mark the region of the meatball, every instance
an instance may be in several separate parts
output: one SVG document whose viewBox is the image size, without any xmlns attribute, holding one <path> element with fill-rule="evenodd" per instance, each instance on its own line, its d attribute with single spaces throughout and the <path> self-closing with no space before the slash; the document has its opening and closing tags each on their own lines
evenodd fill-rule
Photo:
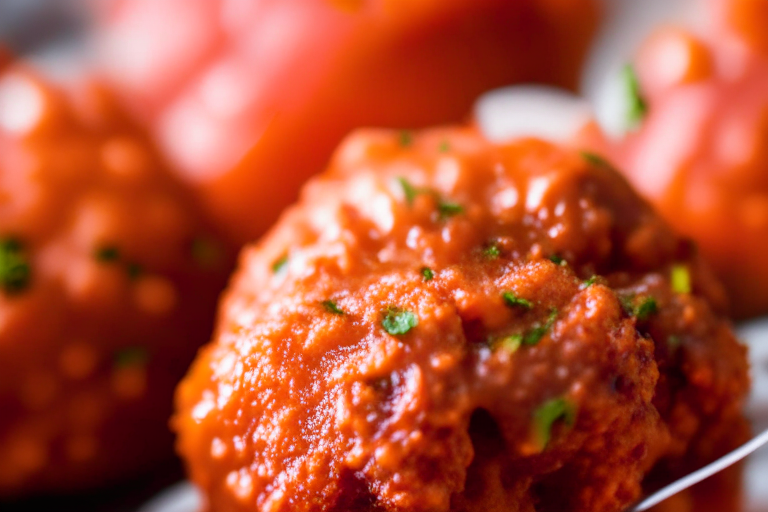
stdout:
<svg viewBox="0 0 768 512">
<path fill-rule="evenodd" d="M 174 389 L 197 349 L 210 336 L 218 292 L 224 288 L 231 256 L 197 214 L 188 194 L 171 181 L 163 164 L 142 133 L 128 121 L 101 86 L 83 84 L 66 91 L 46 83 L 31 72 L 14 65 L 0 73 L 0 412 L 0 498 L 32 492 L 63 492 L 97 485 L 146 470 L 153 461 L 172 456 L 172 437 L 167 427 Z"/>
<path fill-rule="evenodd" d="M 448 128 L 421 132 L 360 131 L 340 146 L 328 171 L 306 185 L 301 198 L 260 242 L 242 251 L 239 268 L 222 302 L 213 342 L 203 349 L 177 391 L 175 424 L 179 451 L 213 511 L 621 511 L 640 496 L 644 477 L 652 471 L 669 474 L 686 463 L 699 464 L 733 440 L 728 426 L 741 424 L 740 407 L 749 383 L 745 353 L 723 316 L 724 293 L 688 242 L 677 237 L 616 172 L 598 158 L 529 138 L 494 146 L 470 129 Z"/>
<path fill-rule="evenodd" d="M 605 152 L 674 227 L 697 242 L 728 290 L 735 317 L 744 318 L 768 313 L 768 270 L 764 256 L 768 250 L 768 83 L 768 49 L 765 29 L 768 25 L 768 8 L 763 0 L 717 0 L 705 3 L 716 23 L 714 27 L 701 31 L 678 27 L 665 27 L 652 34 L 641 48 L 633 63 L 624 73 L 631 105 L 627 120 L 628 132 L 616 140 L 591 140 L 591 146 Z"/>
<path fill-rule="evenodd" d="M 360 126 L 383 125 L 399 128 L 458 121 L 466 115 L 475 97 L 486 90 L 511 83 L 544 82 L 573 87 L 598 19 L 598 2 L 591 0 L 426 0 L 411 1 L 363 0 L 243 0 L 237 1 L 123 0 L 108 3 L 102 14 L 104 61 L 109 75 L 152 128 L 168 158 L 195 189 L 211 213 L 238 242 L 246 243 L 262 233 L 276 220 L 281 210 L 294 200 L 303 181 L 323 168 L 335 147 L 349 131 Z"/>
</svg>

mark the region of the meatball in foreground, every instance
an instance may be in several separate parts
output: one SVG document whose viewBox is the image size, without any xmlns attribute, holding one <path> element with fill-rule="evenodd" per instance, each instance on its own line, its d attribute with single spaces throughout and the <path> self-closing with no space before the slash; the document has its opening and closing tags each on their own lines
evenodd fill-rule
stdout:
<svg viewBox="0 0 768 512">
<path fill-rule="evenodd" d="M 529 138 L 496 147 L 469 130 L 447 129 L 423 133 L 361 132 L 345 141 L 328 172 L 306 185 L 301 199 L 260 243 L 243 251 L 239 269 L 223 301 L 214 340 L 199 356 L 177 393 L 178 449 L 213 511 L 621 511 L 639 497 L 647 473 L 670 474 L 686 464 L 699 464 L 731 442 L 728 425 L 740 423 L 740 406 L 748 385 L 746 354 L 721 315 L 724 293 L 686 241 L 678 239 L 618 175 L 593 154 L 580 154 Z"/>
<path fill-rule="evenodd" d="M 144 136 L 123 117 L 105 92 L 97 87 L 74 88 L 71 94 L 54 88 L 23 69 L 13 67 L 0 75 L 0 496 L 72 490 L 94 486 L 137 473 L 155 461 L 172 456 L 172 438 L 167 427 L 174 387 L 212 327 L 217 295 L 224 285 L 228 268 L 226 255 L 199 218 L 184 192 L 174 185 Z"/>
</svg>

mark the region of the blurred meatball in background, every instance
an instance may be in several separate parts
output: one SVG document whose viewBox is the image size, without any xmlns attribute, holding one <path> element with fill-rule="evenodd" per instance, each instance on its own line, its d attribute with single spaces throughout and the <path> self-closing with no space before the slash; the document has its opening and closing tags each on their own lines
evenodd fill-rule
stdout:
<svg viewBox="0 0 768 512">
<path fill-rule="evenodd" d="M 764 262 L 768 249 L 768 55 L 765 35 L 768 24 L 768 8 L 762 0 L 710 0 L 700 4 L 702 22 L 680 25 L 670 24 L 656 28 L 616 78 L 617 91 L 624 95 L 624 111 L 617 114 L 623 133 L 609 137 L 589 134 L 587 144 L 607 155 L 627 176 L 640 193 L 644 195 L 677 230 L 693 239 L 724 281 L 730 297 L 733 315 L 740 319 L 768 313 L 768 267 Z"/>
<path fill-rule="evenodd" d="M 31 493 L 71 492 L 107 484 L 139 474 L 171 456 L 171 436 L 167 428 L 172 390 L 197 349 L 209 337 L 217 297 L 227 277 L 233 256 L 198 213 L 188 193 L 174 181 L 149 141 L 116 104 L 111 94 L 97 84 L 85 83 L 67 89 L 51 85 L 21 64 L 10 64 L 0 73 L 0 411 L 0 499 Z"/>
<path fill-rule="evenodd" d="M 295 197 L 303 181 L 323 168 L 336 144 L 352 129 L 361 126 L 414 127 L 463 119 L 476 96 L 488 89 L 517 82 L 545 82 L 573 88 L 598 19 L 598 8 L 594 0 L 422 0 L 405 2 L 381 0 L 210 0 L 120 0 L 94 4 L 101 9 L 101 60 L 126 100 L 151 127 L 165 153 L 185 181 L 193 185 L 211 213 L 239 244 L 262 234 Z"/>
</svg>

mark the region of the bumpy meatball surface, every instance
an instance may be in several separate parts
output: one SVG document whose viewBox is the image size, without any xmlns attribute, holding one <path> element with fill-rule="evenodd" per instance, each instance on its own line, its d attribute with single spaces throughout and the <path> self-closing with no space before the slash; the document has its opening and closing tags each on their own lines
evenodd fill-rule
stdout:
<svg viewBox="0 0 768 512">
<path fill-rule="evenodd" d="M 301 199 L 260 243 L 242 252 L 239 269 L 223 301 L 213 342 L 202 351 L 177 393 L 178 448 L 213 511 L 621 511 L 640 495 L 643 478 L 661 461 L 672 469 L 680 461 L 709 457 L 724 440 L 722 426 L 740 420 L 740 405 L 748 385 L 746 354 L 721 315 L 723 292 L 687 242 L 677 238 L 615 171 L 598 158 L 530 139 L 497 146 L 466 129 L 437 129 L 420 134 L 368 131 L 351 136 L 339 150 L 328 172 L 306 185 Z"/>
<path fill-rule="evenodd" d="M 197 215 L 186 194 L 169 179 L 161 162 L 139 130 L 130 124 L 99 86 L 75 86 L 66 92 L 48 84 L 16 65 L 0 74 L 0 496 L 76 490 L 135 474 L 155 461 L 172 456 L 172 439 L 166 424 L 171 411 L 173 389 L 198 348 L 209 337 L 217 295 L 226 282 L 228 256 Z"/>
</svg>

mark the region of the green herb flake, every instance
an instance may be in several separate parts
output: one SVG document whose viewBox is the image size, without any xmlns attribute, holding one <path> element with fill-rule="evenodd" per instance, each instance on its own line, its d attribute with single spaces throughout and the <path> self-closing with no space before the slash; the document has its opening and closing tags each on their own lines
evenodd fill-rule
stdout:
<svg viewBox="0 0 768 512">
<path fill-rule="evenodd" d="M 17 240 L 11 239 L 0 240 L 0 288 L 7 294 L 12 294 L 20 292 L 28 287 L 31 279 L 31 268 L 28 260 L 24 253 L 21 245 Z"/>
<path fill-rule="evenodd" d="M 533 305 L 530 301 L 516 296 L 513 292 L 509 291 L 505 291 L 502 295 L 504 302 L 507 306 L 512 308 L 519 307 L 528 310 L 532 309 Z"/>
<path fill-rule="evenodd" d="M 149 354 L 146 348 L 138 346 L 123 348 L 114 354 L 114 365 L 118 368 L 127 368 L 145 366 L 149 360 Z"/>
<path fill-rule="evenodd" d="M 408 206 L 413 206 L 417 196 L 421 194 L 431 195 L 437 203 L 437 211 L 439 220 L 443 221 L 449 218 L 464 212 L 464 208 L 460 204 L 442 199 L 439 193 L 429 188 L 419 188 L 410 183 L 406 178 L 401 176 L 396 179 L 403 191 L 404 200 Z"/>
<path fill-rule="evenodd" d="M 594 166 L 603 168 L 612 169 L 613 167 L 605 158 L 595 153 L 587 151 L 581 151 L 580 154 L 585 161 Z"/>
<path fill-rule="evenodd" d="M 335 301 L 329 299 L 329 300 L 322 301 L 321 305 L 325 308 L 325 310 L 332 314 L 340 316 L 344 315 L 346 313 L 341 309 L 340 309 Z"/>
<path fill-rule="evenodd" d="M 582 290 L 590 287 L 596 283 L 598 279 L 598 275 L 593 275 L 588 279 L 583 282 L 580 287 Z"/>
<path fill-rule="evenodd" d="M 23 248 L 22 243 L 18 239 L 14 238 L 8 238 L 4 239 L 0 239 L 0 247 L 5 251 L 17 252 L 21 252 Z"/>
<path fill-rule="evenodd" d="M 526 332 L 522 339 L 522 343 L 529 346 L 537 345 L 549 331 L 554 324 L 558 316 L 558 312 L 556 309 L 552 309 L 547 320 L 543 325 L 541 324 L 534 325 L 528 332 Z"/>
<path fill-rule="evenodd" d="M 483 256 L 487 259 L 491 260 L 499 258 L 501 254 L 501 251 L 497 243 L 493 243 L 483 248 Z"/>
<path fill-rule="evenodd" d="M 658 305 L 656 299 L 651 296 L 644 297 L 639 303 L 634 295 L 618 297 L 623 308 L 628 315 L 636 317 L 640 321 L 644 321 L 654 314 L 658 313 Z"/>
<path fill-rule="evenodd" d="M 567 261 L 563 258 L 557 254 L 553 254 L 549 256 L 549 260 L 556 264 L 556 265 L 565 266 L 567 265 Z"/>
<path fill-rule="evenodd" d="M 623 309 L 628 315 L 633 316 L 635 315 L 635 311 L 634 300 L 635 298 L 633 294 L 628 296 L 619 296 L 618 298 L 621 305 Z"/>
<path fill-rule="evenodd" d="M 200 236 L 192 239 L 191 250 L 192 258 L 202 269 L 210 269 L 215 268 L 222 262 L 223 252 L 221 245 L 215 240 L 209 237 L 204 236 Z"/>
<path fill-rule="evenodd" d="M 636 306 L 635 311 L 635 315 L 638 320 L 643 321 L 647 320 L 650 316 L 656 314 L 658 311 L 658 307 L 657 302 L 654 297 L 646 297 Z"/>
<path fill-rule="evenodd" d="M 667 339 L 667 344 L 670 350 L 674 351 L 678 349 L 682 344 L 682 340 L 679 336 L 675 335 L 670 335 Z"/>
<path fill-rule="evenodd" d="M 421 274 L 425 282 L 426 281 L 431 281 L 434 277 L 434 272 L 428 267 L 422 267 L 420 271 Z"/>
<path fill-rule="evenodd" d="M 451 149 L 450 143 L 446 140 L 445 140 L 440 143 L 438 150 L 441 153 L 446 153 L 450 151 Z"/>
<path fill-rule="evenodd" d="M 129 263 L 126 267 L 126 271 L 130 280 L 133 281 L 137 280 L 144 272 L 143 268 L 140 264 L 134 263 Z"/>
<path fill-rule="evenodd" d="M 402 188 L 405 200 L 408 206 L 413 206 L 415 199 L 419 193 L 419 190 L 410 183 L 406 178 L 402 177 L 398 177 L 397 180 Z"/>
<path fill-rule="evenodd" d="M 447 201 L 441 199 L 438 202 L 437 206 L 439 218 L 441 220 L 447 220 L 447 219 L 464 212 L 464 207 L 459 204 Z"/>
<path fill-rule="evenodd" d="M 687 266 L 683 264 L 677 264 L 672 267 L 670 276 L 671 282 L 671 286 L 674 292 L 680 294 L 691 294 L 691 279 L 689 270 Z"/>
<path fill-rule="evenodd" d="M 413 143 L 413 135 L 411 131 L 407 130 L 401 130 L 399 136 L 399 145 L 402 147 L 410 147 Z"/>
<path fill-rule="evenodd" d="M 537 442 L 542 449 L 546 448 L 550 441 L 553 427 L 557 422 L 562 421 L 571 428 L 575 422 L 577 411 L 576 406 L 570 401 L 564 398 L 555 398 L 545 402 L 534 411 L 533 416 L 533 424 L 534 434 Z"/>
<path fill-rule="evenodd" d="M 648 106 L 646 101 L 642 95 L 639 80 L 635 68 L 630 64 L 626 64 L 621 72 L 621 77 L 627 98 L 626 124 L 629 129 L 635 129 L 640 125 L 647 114 L 648 110 Z"/>
<path fill-rule="evenodd" d="M 271 266 L 271 270 L 273 274 L 279 274 L 285 270 L 286 270 L 289 262 L 288 254 L 285 254 L 273 262 Z"/>
<path fill-rule="evenodd" d="M 515 353 L 520 347 L 523 342 L 523 336 L 519 334 L 511 334 L 513 335 L 506 336 L 493 340 L 492 345 L 493 350 L 501 349 L 506 351 L 510 353 Z"/>
<path fill-rule="evenodd" d="M 412 329 L 418 325 L 418 319 L 416 315 L 409 311 L 396 308 L 389 308 L 386 312 L 382 321 L 383 328 L 390 334 L 395 336 L 407 334 Z"/>
<path fill-rule="evenodd" d="M 97 249 L 94 254 L 95 259 L 100 262 L 106 263 L 118 261 L 120 258 L 120 252 L 116 247 L 112 246 L 105 246 Z"/>
</svg>

